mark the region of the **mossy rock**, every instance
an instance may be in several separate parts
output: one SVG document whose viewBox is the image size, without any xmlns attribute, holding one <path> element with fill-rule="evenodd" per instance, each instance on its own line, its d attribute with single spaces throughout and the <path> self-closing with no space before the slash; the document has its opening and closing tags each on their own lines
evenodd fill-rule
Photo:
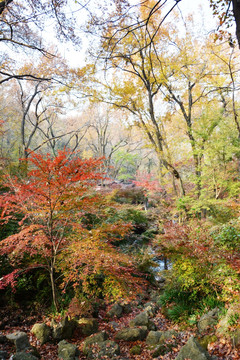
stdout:
<svg viewBox="0 0 240 360">
<path fill-rule="evenodd" d="M 165 343 L 165 341 L 177 335 L 177 332 L 174 330 L 170 330 L 166 331 L 150 331 L 146 339 L 146 343 L 149 345 L 160 345 L 164 343 Z"/>
<path fill-rule="evenodd" d="M 142 351 L 142 350 L 140 345 L 136 345 L 134 346 L 130 349 L 130 353 L 133 355 L 140 355 Z"/>
<path fill-rule="evenodd" d="M 201 346 L 206 350 L 207 350 L 209 344 L 216 342 L 218 339 L 216 335 L 208 335 L 204 336 L 202 338 L 198 338 L 198 341 Z"/>
<path fill-rule="evenodd" d="M 53 320 L 52 325 L 52 335 L 54 340 L 60 341 L 66 339 L 70 339 L 72 336 L 75 329 L 77 325 L 77 322 L 74 320 L 69 320 L 68 317 L 66 317 L 59 323 L 55 323 Z"/>
<path fill-rule="evenodd" d="M 29 353 L 23 352 L 19 352 L 15 354 L 12 359 L 15 360 L 39 360 L 38 357 L 35 356 Z"/>
<path fill-rule="evenodd" d="M 115 336 L 116 341 L 117 340 L 132 341 L 143 340 L 146 338 L 148 330 L 147 331 L 147 327 L 143 327 L 139 328 L 124 328 L 118 332 Z"/>
<path fill-rule="evenodd" d="M 38 323 L 34 324 L 31 330 L 31 334 L 32 332 L 36 337 L 40 343 L 40 345 L 42 345 L 48 342 L 50 338 L 51 334 L 51 328 L 44 323 Z"/>
<path fill-rule="evenodd" d="M 191 337 L 188 341 L 181 349 L 175 360 L 183 360 L 187 359 L 192 360 L 212 360 L 211 356 L 208 353 L 199 343 L 194 337 Z"/>
<path fill-rule="evenodd" d="M 68 360 L 75 360 L 76 356 L 79 355 L 79 351 L 76 345 L 69 343 L 65 340 L 63 340 L 59 342 L 58 347 L 58 355 L 59 359 Z"/>
<path fill-rule="evenodd" d="M 115 303 L 117 304 L 114 304 L 108 312 L 107 315 L 110 318 L 116 317 L 118 318 L 122 315 L 123 311 L 123 305 L 122 307 L 119 303 Z"/>
<path fill-rule="evenodd" d="M 148 326 L 149 322 L 149 317 L 147 313 L 147 312 L 144 311 L 144 312 L 139 313 L 134 319 L 130 321 L 130 327 L 143 326 Z"/>
<path fill-rule="evenodd" d="M 83 344 L 83 352 L 86 356 L 90 350 L 92 344 L 99 343 L 106 341 L 108 338 L 108 334 L 104 331 L 98 333 L 93 335 L 86 338 Z"/>
<path fill-rule="evenodd" d="M 239 328 L 240 324 L 240 304 L 238 303 L 234 303 L 236 304 L 231 304 L 226 313 L 220 320 L 217 326 L 217 329 L 216 334 L 220 336 L 228 336 L 232 334 L 229 334 L 229 327 L 232 326 L 232 323 L 234 320 Z"/>
<path fill-rule="evenodd" d="M 233 345 L 236 347 L 240 345 L 240 328 L 237 328 L 231 335 Z"/>
<path fill-rule="evenodd" d="M 98 323 L 96 319 L 92 318 L 83 318 L 78 320 L 78 326 L 81 330 L 82 334 L 88 336 L 97 332 L 98 330 Z"/>
<path fill-rule="evenodd" d="M 162 356 L 168 353 L 173 349 L 174 345 L 175 344 L 162 344 L 158 346 L 154 351 L 152 355 L 153 358 L 158 358 L 156 357 Z"/>
</svg>

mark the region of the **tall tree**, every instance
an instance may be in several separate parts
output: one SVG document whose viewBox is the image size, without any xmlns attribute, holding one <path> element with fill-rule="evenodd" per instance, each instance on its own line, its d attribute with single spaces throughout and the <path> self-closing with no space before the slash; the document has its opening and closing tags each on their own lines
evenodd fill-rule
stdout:
<svg viewBox="0 0 240 360">
<path fill-rule="evenodd" d="M 98 89 L 92 94 L 96 100 L 106 102 L 116 107 L 127 111 L 132 115 L 134 123 L 140 127 L 148 139 L 158 156 L 159 160 L 159 170 L 164 167 L 179 181 L 181 192 L 184 193 L 184 189 L 181 177 L 178 171 L 171 162 L 165 150 L 167 145 L 163 133 L 161 121 L 161 110 L 156 111 L 161 92 L 163 80 L 159 72 L 159 55 L 155 50 L 165 47 L 169 39 L 171 31 L 175 31 L 171 26 L 162 28 L 159 32 L 157 16 L 161 17 L 160 11 L 156 12 L 155 18 L 151 17 L 147 25 L 147 31 L 141 27 L 141 19 L 145 19 L 147 6 L 144 2 L 138 10 L 138 14 L 132 14 L 125 18 L 121 18 L 118 24 L 119 28 L 126 29 L 134 22 L 137 27 L 124 35 L 116 31 L 117 23 L 111 24 L 102 30 L 102 38 L 101 49 L 97 55 L 97 66 L 93 68 L 95 72 L 95 77 L 90 75 L 91 80 L 99 87 L 100 82 L 104 89 L 101 94 Z M 100 67 L 100 63 L 105 71 L 107 82 L 102 81 L 97 72 Z"/>
</svg>

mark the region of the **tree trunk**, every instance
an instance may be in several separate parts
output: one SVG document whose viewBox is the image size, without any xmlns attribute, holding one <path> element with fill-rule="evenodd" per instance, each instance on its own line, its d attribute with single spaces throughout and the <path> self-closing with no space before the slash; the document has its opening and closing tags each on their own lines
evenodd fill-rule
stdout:
<svg viewBox="0 0 240 360">
<path fill-rule="evenodd" d="M 54 307 L 57 312 L 58 309 L 58 304 L 57 300 L 56 289 L 54 275 L 54 268 L 55 267 L 51 266 L 50 271 L 50 276 L 52 292 L 52 298 Z"/>
<path fill-rule="evenodd" d="M 13 0 L 3 0 L 5 1 L 1 1 L 0 4 L 0 16 L 2 14 L 4 10 Z"/>
<path fill-rule="evenodd" d="M 233 12 L 235 20 L 236 26 L 236 34 L 239 46 L 240 49 L 240 0 L 232 0 L 233 8 Z"/>
</svg>

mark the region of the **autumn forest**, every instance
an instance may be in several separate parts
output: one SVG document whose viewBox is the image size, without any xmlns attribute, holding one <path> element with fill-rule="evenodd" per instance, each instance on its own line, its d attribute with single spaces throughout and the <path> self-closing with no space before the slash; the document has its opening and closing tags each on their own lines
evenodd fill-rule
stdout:
<svg viewBox="0 0 240 360">
<path fill-rule="evenodd" d="M 197 3 L 192 13 L 187 7 L 190 0 L 88 0 L 2 0 L 0 6 L 0 292 L 0 359 L 31 360 L 44 359 L 82 360 L 87 359 L 240 360 L 240 49 L 240 2 L 236 0 L 207 0 Z"/>
</svg>

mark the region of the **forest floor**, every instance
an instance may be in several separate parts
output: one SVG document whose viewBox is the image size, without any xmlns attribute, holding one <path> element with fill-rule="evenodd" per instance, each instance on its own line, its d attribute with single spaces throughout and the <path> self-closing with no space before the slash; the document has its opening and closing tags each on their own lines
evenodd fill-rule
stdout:
<svg viewBox="0 0 240 360">
<path fill-rule="evenodd" d="M 36 347 L 43 360 L 54 360 L 58 359 L 58 348 L 57 343 L 49 343 L 40 346 L 38 341 L 30 332 L 33 325 L 37 322 L 45 322 L 50 324 L 51 319 L 39 314 L 27 312 L 21 309 L 12 309 L 9 307 L 0 310 L 0 334 L 8 334 L 17 331 L 22 331 L 28 334 L 31 345 Z M 168 360 L 174 360 L 181 348 L 191 336 L 197 336 L 197 328 L 191 327 L 184 327 L 173 323 L 164 316 L 159 309 L 153 320 L 158 330 L 165 331 L 173 329 L 177 331 L 178 335 L 171 339 L 165 342 L 172 345 L 171 351 L 164 355 L 159 356 L 157 359 Z M 110 335 L 110 339 L 114 339 L 115 333 L 124 327 L 128 327 L 129 321 L 135 317 L 141 310 L 134 307 L 131 313 L 114 319 L 108 320 L 106 314 L 107 309 L 99 312 L 98 320 L 99 324 L 99 331 L 105 330 Z M 121 355 L 115 359 L 123 359 L 148 360 L 152 359 L 153 350 L 150 350 L 148 345 L 144 341 L 128 342 L 118 341 L 121 351 Z M 219 339 L 208 346 L 208 351 L 210 355 L 215 355 L 220 360 L 240 360 L 240 348 L 234 348 L 230 341 L 223 338 Z M 69 342 L 73 343 L 78 346 L 80 352 L 85 338 L 76 330 L 72 338 Z M 10 360 L 15 350 L 11 344 L 0 344 L 0 349 L 8 352 Z M 132 355 L 130 351 L 135 344 L 141 346 L 141 355 Z M 86 358 L 81 351 L 80 360 L 85 360 Z M 110 322 L 114 321 L 114 329 Z"/>
</svg>

